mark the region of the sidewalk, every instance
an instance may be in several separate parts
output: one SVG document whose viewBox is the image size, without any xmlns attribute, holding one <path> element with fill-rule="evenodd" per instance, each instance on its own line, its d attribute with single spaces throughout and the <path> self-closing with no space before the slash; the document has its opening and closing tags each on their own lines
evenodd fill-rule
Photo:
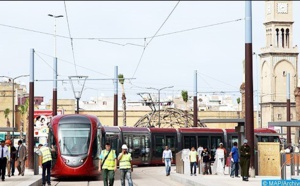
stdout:
<svg viewBox="0 0 300 186">
<path fill-rule="evenodd" d="M 197 174 L 197 176 L 190 176 L 190 174 L 186 175 L 187 174 L 180 174 L 175 171 L 176 167 L 174 167 L 172 172 L 170 176 L 171 180 L 176 181 L 184 185 L 195 186 L 241 186 L 239 185 L 248 186 L 261 186 L 262 184 L 262 180 L 268 179 L 271 180 L 280 180 L 280 177 L 272 176 L 257 176 L 254 178 L 249 178 L 249 182 L 243 181 L 242 182 L 242 178 L 232 178 L 228 175 L 207 175 Z"/>
<path fill-rule="evenodd" d="M 10 177 L 6 176 L 5 177 L 5 181 L 0 181 L 0 186 L 40 186 L 42 183 L 42 178 L 41 176 L 42 170 L 40 167 L 39 171 L 39 175 L 34 175 L 34 173 L 32 169 L 25 169 L 25 173 L 24 176 L 18 175 L 18 171 L 16 169 L 15 175 Z"/>
</svg>

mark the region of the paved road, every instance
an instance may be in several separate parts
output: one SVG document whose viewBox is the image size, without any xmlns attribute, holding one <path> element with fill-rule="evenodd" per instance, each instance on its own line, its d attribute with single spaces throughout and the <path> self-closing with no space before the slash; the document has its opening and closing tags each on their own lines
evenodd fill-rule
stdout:
<svg viewBox="0 0 300 186">
<path fill-rule="evenodd" d="M 172 180 L 169 176 L 165 176 L 165 171 L 164 167 L 137 167 L 136 169 L 135 167 L 132 175 L 134 186 L 149 186 L 151 183 L 151 186 L 184 186 L 184 185 Z M 101 180 L 93 180 L 89 181 L 79 180 L 72 181 L 68 180 L 59 180 L 52 178 L 52 185 L 59 186 L 96 186 L 103 185 L 103 181 Z M 119 186 L 117 185 L 121 185 L 119 174 L 119 170 L 117 172 L 114 185 Z M 172 167 L 173 171 L 176 167 Z M 126 180 L 126 185 L 128 185 L 127 182 Z"/>
</svg>

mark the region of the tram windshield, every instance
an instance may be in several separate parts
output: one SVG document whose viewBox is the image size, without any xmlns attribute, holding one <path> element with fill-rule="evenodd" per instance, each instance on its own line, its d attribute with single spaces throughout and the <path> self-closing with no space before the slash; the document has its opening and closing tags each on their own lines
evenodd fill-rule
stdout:
<svg viewBox="0 0 300 186">
<path fill-rule="evenodd" d="M 90 124 L 63 124 L 59 126 L 59 136 L 58 134 L 59 140 L 60 150 L 62 155 L 72 156 L 81 155 L 87 154 L 88 150 L 88 146 L 90 142 Z"/>
</svg>

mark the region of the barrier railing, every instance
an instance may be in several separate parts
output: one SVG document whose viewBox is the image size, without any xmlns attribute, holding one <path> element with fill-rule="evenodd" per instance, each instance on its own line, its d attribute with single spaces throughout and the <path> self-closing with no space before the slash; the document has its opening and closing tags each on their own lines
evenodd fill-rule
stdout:
<svg viewBox="0 0 300 186">
<path fill-rule="evenodd" d="M 299 152 L 295 152 L 297 153 L 281 153 L 281 178 L 282 180 L 286 180 L 287 178 L 287 166 L 289 166 L 290 170 L 290 175 L 293 176 L 294 176 L 296 172 L 296 175 L 299 176 L 299 162 L 300 156 Z"/>
</svg>

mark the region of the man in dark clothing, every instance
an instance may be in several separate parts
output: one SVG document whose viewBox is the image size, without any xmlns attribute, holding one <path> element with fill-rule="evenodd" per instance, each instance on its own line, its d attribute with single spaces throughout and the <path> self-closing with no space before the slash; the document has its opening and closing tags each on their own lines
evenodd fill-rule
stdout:
<svg viewBox="0 0 300 186">
<path fill-rule="evenodd" d="M 240 148 L 240 160 L 241 172 L 242 180 L 244 181 L 248 181 L 249 173 L 250 161 L 251 153 L 251 149 L 249 145 L 247 144 L 248 140 L 246 139 L 245 138 L 244 143 Z"/>
<path fill-rule="evenodd" d="M 205 147 L 202 152 L 201 155 L 204 165 L 204 171 L 203 175 L 208 174 L 208 170 L 209 171 L 211 175 L 212 173 L 210 164 L 210 160 L 211 156 L 210 153 L 209 153 L 207 148 Z"/>
<path fill-rule="evenodd" d="M 13 143 L 10 143 L 10 149 L 11 147 L 10 152 L 10 158 L 11 156 L 10 164 L 11 172 L 11 176 L 14 176 L 15 168 L 15 163 L 17 151 L 16 148 L 15 148 Z"/>
</svg>

